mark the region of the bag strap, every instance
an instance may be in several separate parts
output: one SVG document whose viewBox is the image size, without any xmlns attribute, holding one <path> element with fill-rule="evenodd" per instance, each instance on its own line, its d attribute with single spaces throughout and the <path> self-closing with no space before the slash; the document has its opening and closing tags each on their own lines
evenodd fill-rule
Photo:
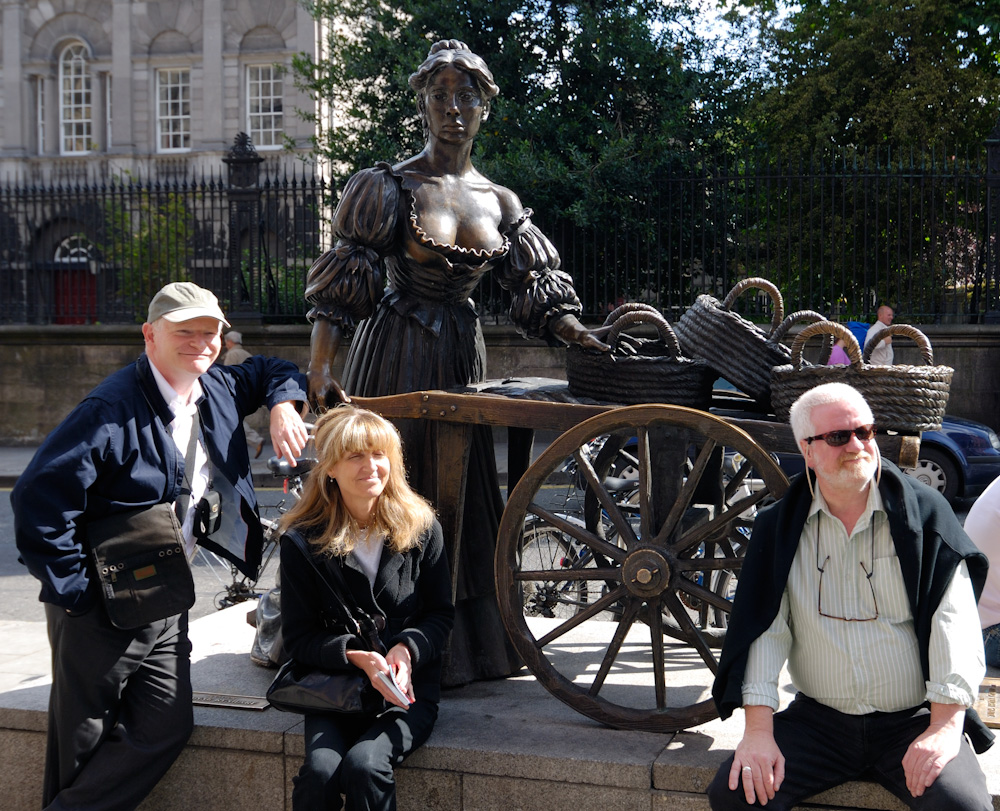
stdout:
<svg viewBox="0 0 1000 811">
<path fill-rule="evenodd" d="M 200 420 L 197 407 L 193 414 L 191 428 L 184 458 L 185 465 L 184 478 L 185 486 L 182 490 L 180 495 L 175 503 L 175 509 L 179 523 L 183 526 L 190 505 L 193 488 L 191 477 L 196 458 L 198 440 L 200 432 Z"/>
<path fill-rule="evenodd" d="M 289 528 L 283 535 L 293 542 L 332 594 L 347 623 L 347 627 L 368 644 L 371 650 L 384 654 L 385 648 L 380 639 L 377 628 L 372 618 L 357 605 L 340 568 L 335 564 L 328 568 L 337 584 L 351 603 L 350 607 L 343 597 L 329 580 L 326 573 L 318 567 L 308 548 L 306 540 L 297 529 Z"/>
</svg>

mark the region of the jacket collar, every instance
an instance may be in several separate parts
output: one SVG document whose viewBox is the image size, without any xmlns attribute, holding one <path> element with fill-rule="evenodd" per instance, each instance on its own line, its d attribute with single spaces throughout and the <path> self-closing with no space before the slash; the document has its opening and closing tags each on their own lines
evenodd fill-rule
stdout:
<svg viewBox="0 0 1000 811">
<path fill-rule="evenodd" d="M 172 421 L 174 416 L 159 390 L 152 372 L 148 357 L 143 353 L 136 362 L 136 374 L 139 387 L 153 411 L 160 419 L 163 424 L 167 425 Z"/>
</svg>

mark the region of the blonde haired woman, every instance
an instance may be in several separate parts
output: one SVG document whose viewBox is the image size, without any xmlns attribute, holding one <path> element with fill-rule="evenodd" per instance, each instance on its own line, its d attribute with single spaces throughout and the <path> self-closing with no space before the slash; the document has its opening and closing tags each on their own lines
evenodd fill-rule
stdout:
<svg viewBox="0 0 1000 811">
<path fill-rule="evenodd" d="M 346 405 L 328 412 L 317 421 L 314 433 L 318 462 L 305 485 L 302 499 L 282 518 L 282 529 L 294 528 L 307 540 L 312 562 L 306 560 L 299 547 L 285 534 L 281 541 L 282 629 L 286 649 L 297 662 L 330 671 L 360 667 L 387 701 L 388 710 L 379 714 L 305 716 L 305 762 L 294 780 L 293 809 L 395 809 L 394 767 L 408 754 L 427 740 L 436 719 L 440 694 L 441 654 L 454 621 L 450 577 L 439 525 L 429 504 L 407 485 L 399 434 L 391 423 L 371 412 Z M 341 616 L 329 586 L 344 583 L 351 594 L 340 596 L 373 618 L 386 653 L 368 650 L 361 639 L 333 619 Z M 392 676 L 412 703 L 407 708 L 380 679 L 380 672 Z M 332 567 L 339 567 L 343 578 L 333 577 Z"/>
</svg>

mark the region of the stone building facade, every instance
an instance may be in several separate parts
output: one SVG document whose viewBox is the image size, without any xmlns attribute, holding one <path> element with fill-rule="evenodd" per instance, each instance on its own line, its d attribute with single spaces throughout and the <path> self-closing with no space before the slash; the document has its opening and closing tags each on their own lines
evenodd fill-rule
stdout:
<svg viewBox="0 0 1000 811">
<path fill-rule="evenodd" d="M 296 52 L 316 53 L 316 23 L 296 0 L 0 0 L 0 179 L 18 184 L 92 180 L 131 171 L 152 178 L 217 166 L 238 132 L 248 132 L 258 153 L 272 163 L 295 159 L 283 146 L 306 149 L 312 127 L 294 112 L 311 109 L 311 99 L 297 90 L 287 70 Z"/>
</svg>

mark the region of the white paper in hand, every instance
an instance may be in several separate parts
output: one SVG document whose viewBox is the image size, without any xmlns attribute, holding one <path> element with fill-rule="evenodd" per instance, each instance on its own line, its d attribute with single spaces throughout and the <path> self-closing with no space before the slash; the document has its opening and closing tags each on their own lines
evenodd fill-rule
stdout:
<svg viewBox="0 0 1000 811">
<path fill-rule="evenodd" d="M 392 676 L 381 671 L 376 674 L 377 676 L 403 706 L 407 707 L 412 703 L 406 693 L 402 691 Z"/>
</svg>

